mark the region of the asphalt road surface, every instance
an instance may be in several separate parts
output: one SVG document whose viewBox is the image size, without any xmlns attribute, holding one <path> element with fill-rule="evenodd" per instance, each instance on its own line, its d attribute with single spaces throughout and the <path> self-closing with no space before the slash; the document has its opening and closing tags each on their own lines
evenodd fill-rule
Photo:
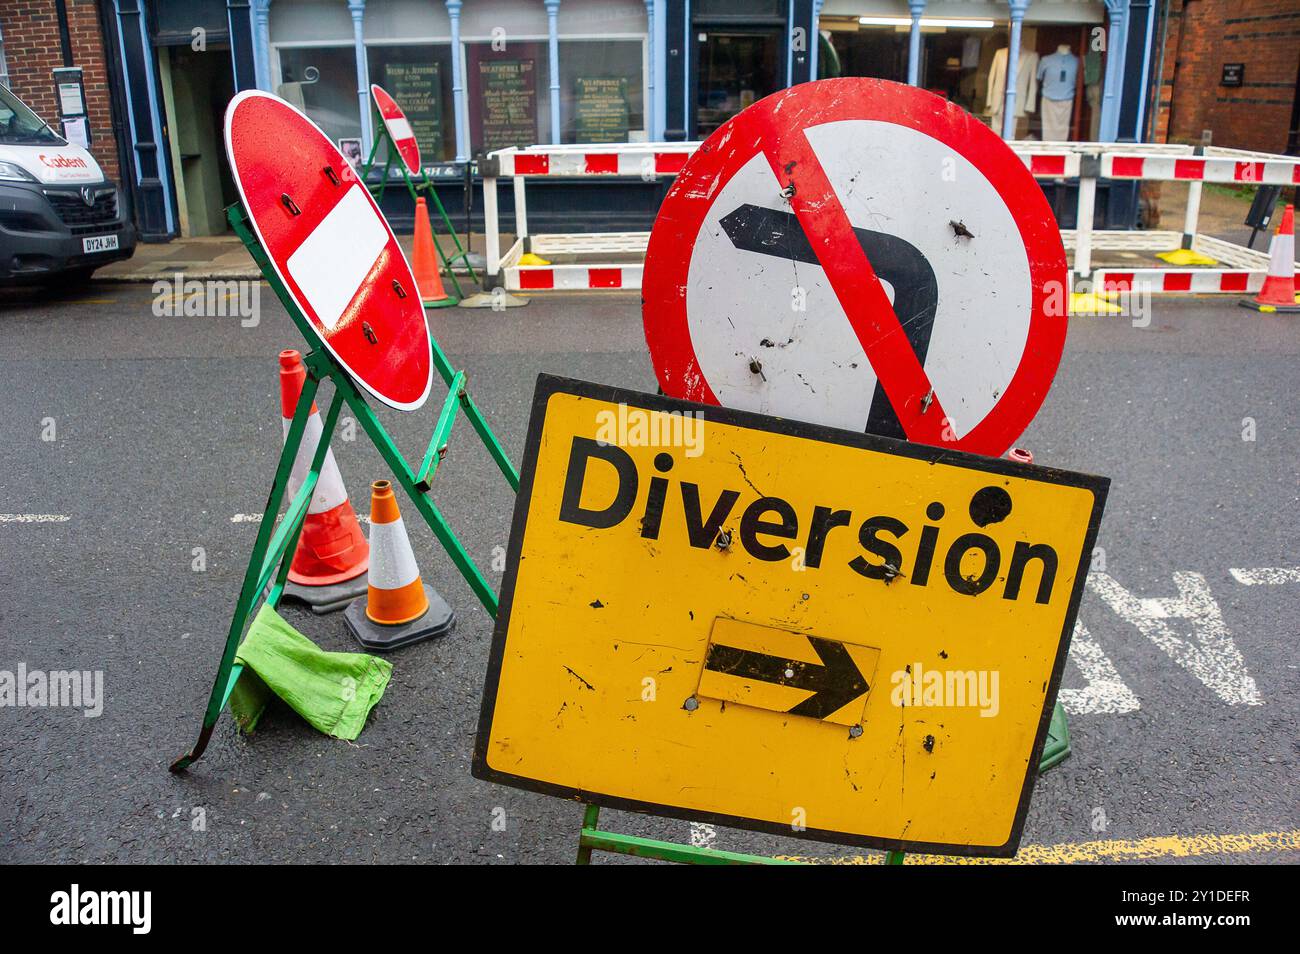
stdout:
<svg viewBox="0 0 1300 954">
<path fill-rule="evenodd" d="M 571 862 L 583 809 L 577 804 L 475 781 L 468 772 L 492 625 L 428 532 L 407 514 L 422 573 L 459 611 L 454 635 L 393 654 L 394 679 L 356 744 L 325 738 L 280 706 L 246 739 L 224 715 L 205 757 L 180 778 L 166 767 L 193 742 L 256 526 L 281 441 L 276 353 L 301 341 L 269 292 L 254 328 L 235 318 L 155 317 L 150 286 L 96 284 L 79 293 L 6 293 L 0 301 L 0 448 L 0 671 L 81 670 L 103 673 L 102 710 L 3 706 L 0 719 L 0 860 L 105 862 L 394 861 L 473 863 Z M 1073 755 L 1038 781 L 1024 835 L 1023 860 L 1157 860 L 1287 862 L 1300 861 L 1300 817 L 1296 797 L 1299 605 L 1300 316 L 1260 316 L 1224 299 L 1159 300 L 1148 328 L 1121 318 L 1074 318 L 1057 384 L 1022 442 L 1042 462 L 1113 478 L 1092 576 L 1062 694 L 1070 715 Z M 517 461 L 535 376 L 544 371 L 653 392 L 656 384 L 642 340 L 637 299 L 627 296 L 540 299 L 507 311 L 432 311 L 431 325 Z M 434 496 L 494 586 L 493 551 L 506 545 L 513 496 L 468 429 L 458 429 Z M 879 854 L 607 810 L 601 822 L 614 830 L 738 851 L 871 861 Z M 335 445 L 356 509 L 365 512 L 367 482 L 385 474 L 377 454 L 362 441 Z M 290 606 L 285 616 L 327 650 L 353 650 L 339 614 L 319 618 Z M 382 414 L 410 458 L 424 451 L 439 395 L 420 414 Z"/>
</svg>

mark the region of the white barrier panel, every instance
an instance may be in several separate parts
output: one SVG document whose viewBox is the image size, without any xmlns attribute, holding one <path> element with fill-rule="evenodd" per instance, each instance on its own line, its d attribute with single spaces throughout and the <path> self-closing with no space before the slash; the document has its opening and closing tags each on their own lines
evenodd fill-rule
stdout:
<svg viewBox="0 0 1300 954">
<path fill-rule="evenodd" d="M 1098 290 L 1127 292 L 1132 291 L 1152 293 L 1225 293 L 1248 294 L 1256 293 L 1262 288 L 1266 274 L 1266 270 L 1240 270 L 1199 268 L 1195 269 L 1131 269 L 1127 270 L 1101 269 L 1094 272 L 1091 281 Z"/>
<path fill-rule="evenodd" d="M 488 157 L 498 162 L 500 176 L 564 176 L 568 177 L 615 176 L 652 178 L 659 175 L 675 175 L 698 146 L 698 142 L 674 143 L 551 146 L 533 146 L 522 150 L 514 147 L 493 152 Z"/>
<path fill-rule="evenodd" d="M 1016 141 L 1008 144 L 1037 179 L 1079 179 L 1077 229 L 1062 234 L 1073 255 L 1072 271 L 1101 288 L 1134 288 L 1155 293 L 1254 293 L 1263 285 L 1268 255 L 1196 233 L 1201 182 L 1271 185 L 1300 184 L 1300 158 L 1223 148 L 1168 144 Z M 526 178 L 547 176 L 653 178 L 676 175 L 701 143 L 695 142 L 543 145 L 494 151 L 484 167 L 484 202 L 488 285 L 501 284 L 509 291 L 640 289 L 642 262 L 619 261 L 633 257 L 643 259 L 648 233 L 584 233 L 529 236 L 525 192 Z M 1092 231 L 1096 183 L 1098 179 L 1186 181 L 1191 189 L 1182 233 Z M 1093 251 L 1167 252 L 1179 247 L 1209 255 L 1222 267 L 1092 268 Z M 496 183 L 499 176 L 513 177 L 517 240 L 502 257 Z M 520 260 L 527 254 L 592 257 L 593 261 L 521 266 Z"/>
<path fill-rule="evenodd" d="M 1177 181 L 1196 181 L 1258 185 L 1285 185 L 1300 184 L 1300 159 L 1277 158 L 1269 159 L 1240 159 L 1213 155 L 1177 157 L 1169 156 L 1150 156 L 1136 152 L 1104 154 L 1101 158 L 1101 178 Z"/>
</svg>

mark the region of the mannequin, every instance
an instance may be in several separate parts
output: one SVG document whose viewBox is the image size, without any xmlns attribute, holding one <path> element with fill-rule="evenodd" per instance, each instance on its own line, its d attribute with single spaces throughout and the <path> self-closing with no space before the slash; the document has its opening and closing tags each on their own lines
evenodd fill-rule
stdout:
<svg viewBox="0 0 1300 954">
<path fill-rule="evenodd" d="M 1032 112 L 1037 95 L 1039 59 L 1037 53 L 1022 42 L 1017 67 L 1015 114 L 1017 120 Z M 1002 48 L 995 52 L 990 69 L 986 99 L 986 107 L 991 117 L 991 128 L 1001 135 L 1005 101 L 1008 49 Z"/>
<path fill-rule="evenodd" d="M 1038 78 L 1042 85 L 1042 137 L 1044 141 L 1063 141 L 1068 139 L 1074 103 L 1079 66 L 1079 61 L 1068 44 L 1060 44 L 1055 52 L 1043 58 L 1038 67 Z"/>
<path fill-rule="evenodd" d="M 1099 51 L 1091 50 L 1084 55 L 1084 74 L 1085 94 L 1089 108 L 1089 141 L 1097 141 L 1099 137 L 1102 69 L 1102 56 Z"/>
</svg>

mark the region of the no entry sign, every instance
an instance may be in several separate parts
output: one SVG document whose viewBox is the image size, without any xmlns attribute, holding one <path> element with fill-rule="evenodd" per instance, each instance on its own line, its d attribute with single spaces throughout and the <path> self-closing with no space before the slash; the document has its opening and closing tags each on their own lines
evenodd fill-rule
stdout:
<svg viewBox="0 0 1300 954">
<path fill-rule="evenodd" d="M 652 811 L 806 838 L 905 850 L 1008 855 L 1017 847 L 1106 494 L 1107 480 L 836 429 L 543 376 L 535 393 L 472 770 L 477 777 L 612 807 Z"/>
<path fill-rule="evenodd" d="M 387 132 L 410 175 L 420 175 L 421 159 L 418 144 L 412 128 L 403 111 L 390 94 L 377 84 L 371 84 L 371 95 Z"/>
<path fill-rule="evenodd" d="M 274 270 L 321 340 L 357 382 L 384 403 L 404 411 L 420 407 L 428 396 L 432 378 L 431 342 L 419 293 L 406 256 L 371 196 L 332 141 L 304 115 L 277 97 L 258 91 L 244 91 L 231 100 L 225 115 L 226 151 L 241 200 Z"/>
<path fill-rule="evenodd" d="M 878 80 L 848 77 L 805 84 L 768 97 L 721 126 L 687 162 L 666 197 L 649 241 L 643 288 L 645 333 L 660 384 L 669 395 L 992 455 L 1000 455 L 1019 437 L 1041 405 L 1058 366 L 1066 332 L 1067 264 L 1057 225 L 1041 190 L 1021 160 L 988 128 L 952 103 L 916 88 Z"/>
</svg>

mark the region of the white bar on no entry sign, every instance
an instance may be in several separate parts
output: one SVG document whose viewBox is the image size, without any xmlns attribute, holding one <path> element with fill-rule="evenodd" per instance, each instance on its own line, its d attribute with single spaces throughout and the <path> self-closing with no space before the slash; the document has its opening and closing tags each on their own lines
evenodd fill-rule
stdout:
<svg viewBox="0 0 1300 954">
<path fill-rule="evenodd" d="M 400 142 L 404 140 L 414 138 L 414 134 L 409 122 L 405 117 L 385 118 L 385 123 L 392 138 L 396 142 Z"/>
<path fill-rule="evenodd" d="M 387 242 L 388 233 L 359 184 L 355 184 L 288 259 L 287 269 L 326 329 L 333 330 Z"/>
</svg>

